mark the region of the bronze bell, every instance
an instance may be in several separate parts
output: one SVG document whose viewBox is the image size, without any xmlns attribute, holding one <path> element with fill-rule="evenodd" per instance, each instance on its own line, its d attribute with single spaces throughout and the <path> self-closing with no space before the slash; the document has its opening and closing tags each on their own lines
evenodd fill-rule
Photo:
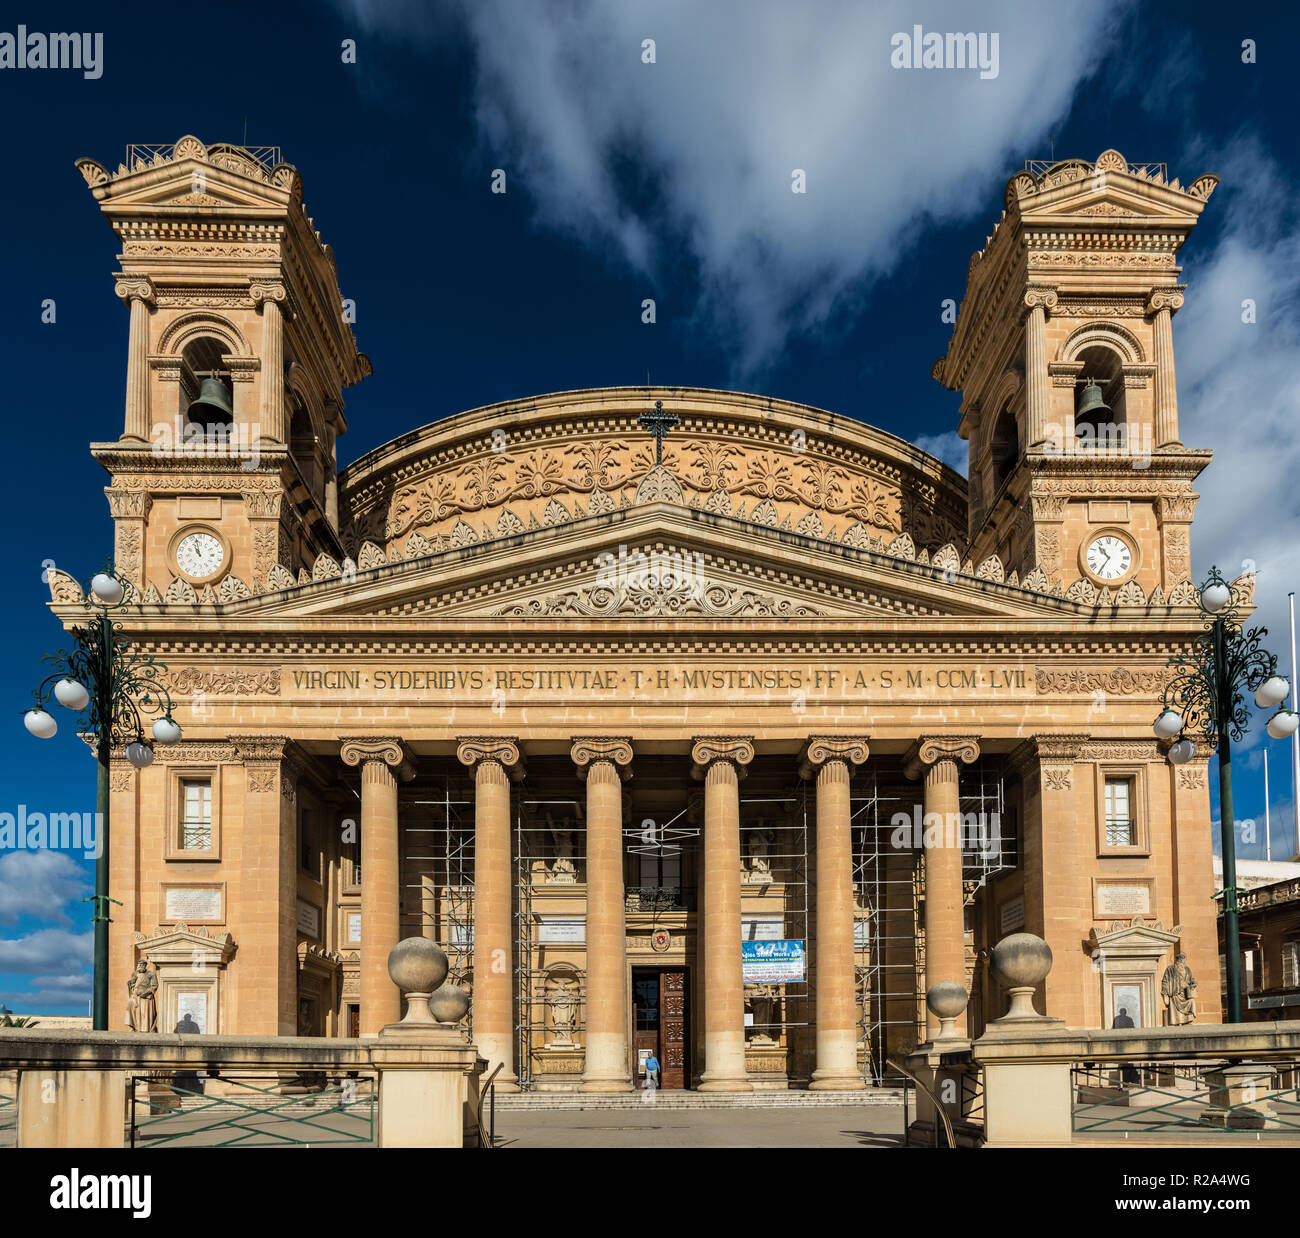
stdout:
<svg viewBox="0 0 1300 1238">
<path fill-rule="evenodd" d="M 218 377 L 203 378 L 198 397 L 189 405 L 188 420 L 202 424 L 229 423 L 233 421 L 233 407 L 230 395 L 224 383 Z"/>
<path fill-rule="evenodd" d="M 1111 408 L 1105 403 L 1100 386 L 1094 381 L 1090 381 L 1084 388 L 1075 415 L 1076 433 L 1082 425 L 1097 426 L 1103 424 L 1109 424 L 1114 420 Z"/>
</svg>

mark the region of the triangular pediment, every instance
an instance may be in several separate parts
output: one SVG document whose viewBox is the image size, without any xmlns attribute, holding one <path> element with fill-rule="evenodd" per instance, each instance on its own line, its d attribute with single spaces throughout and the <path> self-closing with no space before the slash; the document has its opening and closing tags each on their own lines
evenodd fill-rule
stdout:
<svg viewBox="0 0 1300 1238">
<path fill-rule="evenodd" d="M 1034 594 L 1004 582 L 962 577 L 950 568 L 919 561 L 909 546 L 896 546 L 897 555 L 831 543 L 667 503 L 654 504 L 432 553 L 419 559 L 391 562 L 266 594 L 226 608 L 232 614 L 396 617 L 434 614 L 447 618 L 561 618 L 768 617 L 1045 616 L 1073 612 L 1073 605 L 1056 597 Z"/>
</svg>

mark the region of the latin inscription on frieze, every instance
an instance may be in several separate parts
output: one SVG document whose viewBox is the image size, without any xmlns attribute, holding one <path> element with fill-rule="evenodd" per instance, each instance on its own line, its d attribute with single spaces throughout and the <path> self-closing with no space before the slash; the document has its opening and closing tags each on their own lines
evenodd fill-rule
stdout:
<svg viewBox="0 0 1300 1238">
<path fill-rule="evenodd" d="M 321 669 L 288 669 L 284 675 L 292 691 L 305 695 L 362 694 L 405 698 L 473 694 L 525 694 L 608 697 L 657 695 L 662 693 L 851 694 L 906 695 L 910 693 L 1029 693 L 1033 687 L 1033 669 L 1011 664 L 907 667 L 896 663 L 883 666 L 839 667 L 820 665 L 736 667 L 651 666 L 569 667 L 523 665 L 461 668 L 366 667 L 332 667 Z"/>
</svg>

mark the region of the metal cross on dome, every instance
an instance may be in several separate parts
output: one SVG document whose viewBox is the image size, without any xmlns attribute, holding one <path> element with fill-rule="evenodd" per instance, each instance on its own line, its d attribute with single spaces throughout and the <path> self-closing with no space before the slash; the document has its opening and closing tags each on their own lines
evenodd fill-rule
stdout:
<svg viewBox="0 0 1300 1238">
<path fill-rule="evenodd" d="M 664 410 L 662 401 L 656 400 L 653 410 L 643 413 L 637 420 L 639 426 L 647 431 L 654 437 L 656 445 L 656 467 L 662 466 L 662 446 L 664 438 L 670 430 L 680 424 L 681 419 L 674 413 Z"/>
</svg>

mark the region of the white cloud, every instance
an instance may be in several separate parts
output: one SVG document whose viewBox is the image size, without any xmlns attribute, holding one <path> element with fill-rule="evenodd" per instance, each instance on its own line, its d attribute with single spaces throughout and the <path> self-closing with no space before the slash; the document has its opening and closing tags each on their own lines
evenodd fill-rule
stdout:
<svg viewBox="0 0 1300 1238">
<path fill-rule="evenodd" d="M 90 890 L 85 871 L 76 859 L 64 852 L 39 850 L 35 851 L 11 851 L 0 855 L 0 923 L 15 923 L 22 915 L 30 915 L 49 922 L 68 923 L 70 918 L 64 905 L 75 899 L 79 899 Z"/>
<path fill-rule="evenodd" d="M 1069 106 L 1076 87 L 1107 54 L 1124 6 L 1109 0 L 1090 0 L 1071 6 L 1067 38 L 1057 6 L 992 0 L 976 10 L 955 0 L 924 6 L 824 0 L 811 10 L 783 0 L 633 0 L 522 4 L 514 0 L 454 0 L 477 60 L 476 118 L 491 160 L 509 172 L 511 191 L 530 194 L 541 223 L 615 253 L 646 277 L 647 295 L 654 295 L 656 275 L 684 258 L 699 273 L 703 302 L 680 312 L 703 315 L 733 345 L 737 374 L 749 373 L 774 359 L 790 335 L 816 328 L 834 306 L 898 264 L 929 222 L 987 216 L 1007 177 L 1029 153 L 1037 155 Z M 890 64 L 891 38 L 922 20 L 926 31 L 998 34 L 998 77 L 984 81 L 977 70 L 894 69 Z M 447 33 L 413 0 L 335 0 L 366 27 L 416 42 Z M 806 172 L 807 194 L 791 192 L 792 170 Z M 641 62 L 644 39 L 656 40 L 656 63 Z"/>
<path fill-rule="evenodd" d="M 1300 372 L 1296 360 L 1300 337 L 1300 239 L 1291 191 L 1280 167 L 1255 140 L 1243 137 L 1226 150 L 1194 152 L 1195 171 L 1213 170 L 1223 178 L 1223 186 L 1210 201 L 1205 219 L 1218 210 L 1224 220 L 1217 242 L 1207 257 L 1184 258 L 1188 295 L 1174 322 L 1181 439 L 1190 446 L 1214 448 L 1214 460 L 1196 483 L 1201 496 L 1192 530 L 1193 568 L 1199 581 L 1213 562 L 1231 579 L 1253 562 L 1257 570 L 1256 612 L 1249 623 L 1268 626 L 1265 647 L 1279 656 L 1283 671 L 1289 675 L 1287 591 L 1300 588 Z M 1246 748 L 1269 742 L 1275 794 L 1291 794 L 1290 745 L 1268 740 L 1257 712 Z M 1254 301 L 1256 323 L 1243 323 L 1243 301 Z"/>
<path fill-rule="evenodd" d="M 968 476 L 969 460 L 969 444 L 954 431 L 945 433 L 917 436 L 912 440 L 915 446 L 942 461 L 964 477 Z"/>
<path fill-rule="evenodd" d="M 76 933 L 63 929 L 50 928 L 40 930 L 14 939 L 0 940 L 0 974 L 43 974 L 53 972 L 66 973 L 69 969 L 90 964 L 93 950 L 93 932 Z"/>
</svg>

